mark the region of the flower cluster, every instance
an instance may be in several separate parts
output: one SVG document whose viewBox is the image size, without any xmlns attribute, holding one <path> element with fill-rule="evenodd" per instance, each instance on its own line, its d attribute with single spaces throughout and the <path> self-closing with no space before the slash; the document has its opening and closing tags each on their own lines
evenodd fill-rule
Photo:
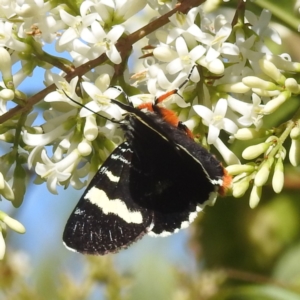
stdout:
<svg viewBox="0 0 300 300">
<path fill-rule="evenodd" d="M 86 0 L 71 7 L 64 3 L 54 5 L 52 1 L 34 0 L 10 1 L 0 0 L 0 70 L 2 77 L 0 84 L 0 122 L 0 141 L 12 146 L 0 159 L 0 195 L 9 200 L 17 207 L 22 203 L 25 191 L 26 165 L 37 174 L 36 183 L 46 182 L 50 192 L 56 194 L 58 185 L 80 189 L 86 185 L 86 176 L 92 176 L 118 143 L 122 141 L 122 133 L 113 121 L 122 119 L 122 110 L 109 100 L 124 97 L 135 105 L 148 101 L 168 91 L 178 87 L 189 78 L 189 82 L 183 86 L 178 95 L 171 96 L 163 105 L 175 111 L 179 117 L 199 138 L 203 146 L 217 150 L 227 165 L 228 172 L 234 176 L 232 192 L 235 197 L 241 197 L 253 181 L 250 206 L 254 207 L 259 201 L 262 188 L 273 171 L 272 184 L 275 192 L 280 192 L 283 186 L 283 162 L 287 151 L 284 142 L 290 136 L 289 160 L 293 166 L 299 165 L 300 130 L 299 126 L 300 112 L 296 112 L 291 120 L 271 129 L 264 127 L 264 117 L 286 106 L 292 96 L 300 94 L 300 88 L 295 75 L 300 72 L 300 63 L 293 62 L 287 54 L 275 55 L 265 45 L 266 37 L 280 45 L 280 36 L 269 26 L 271 14 L 264 9 L 259 17 L 241 7 L 237 9 L 235 21 L 222 15 L 213 17 L 206 13 L 204 6 L 192 3 L 196 7 L 179 10 L 188 2 L 141 0 Z M 47 87 L 42 97 L 49 107 L 38 119 L 38 113 L 30 111 L 31 106 L 38 102 L 33 96 L 29 101 L 18 87 L 38 66 L 45 69 L 44 83 Z M 149 25 L 142 28 L 140 15 L 150 11 L 162 16 L 174 8 L 178 9 L 165 23 L 162 17 L 160 28 L 154 31 L 149 17 Z M 254 140 L 252 145 L 244 150 L 242 158 L 251 161 L 242 165 L 238 156 L 229 149 L 228 142 L 236 140 Z M 44 51 L 44 44 L 55 44 L 56 55 Z M 21 68 L 13 74 L 12 66 L 20 61 Z M 60 56 L 61 51 L 70 54 L 69 60 Z M 11 103 L 18 106 L 10 112 Z M 140 34 L 142 40 L 133 45 Z"/>
</svg>

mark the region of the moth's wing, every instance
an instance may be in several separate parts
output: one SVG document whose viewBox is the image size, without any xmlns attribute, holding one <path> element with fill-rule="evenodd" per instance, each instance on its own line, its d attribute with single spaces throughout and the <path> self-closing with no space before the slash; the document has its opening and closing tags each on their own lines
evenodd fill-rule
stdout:
<svg viewBox="0 0 300 300">
<path fill-rule="evenodd" d="M 131 192 L 129 187 L 130 173 L 134 172 L 132 162 L 133 152 L 129 143 L 124 142 L 114 151 L 101 167 L 90 183 L 68 220 L 63 235 L 63 241 L 68 249 L 83 253 L 104 255 L 104 254 L 116 252 L 121 249 L 127 247 L 135 241 L 139 239 L 151 229 L 153 218 L 153 212 L 145 208 L 139 206 L 132 198 Z"/>
<path fill-rule="evenodd" d="M 213 156 L 200 146 L 185 136 L 181 137 L 185 139 L 183 143 L 184 147 L 177 145 L 174 152 L 174 156 L 178 155 L 174 169 L 172 163 L 173 159 L 171 153 L 164 162 L 164 169 L 168 169 L 172 174 L 171 176 L 164 173 L 158 165 L 152 175 L 161 174 L 158 178 L 152 177 L 154 186 L 161 185 L 165 185 L 165 189 L 160 198 L 153 195 L 153 201 L 156 207 L 154 211 L 154 226 L 148 235 L 157 236 L 155 235 L 166 236 L 188 227 L 195 219 L 200 211 L 207 205 L 213 205 L 217 197 L 219 188 L 222 184 L 223 169 L 220 164 Z M 216 176 L 207 174 L 208 168 L 204 168 L 203 164 L 200 167 L 200 162 L 207 164 L 212 168 L 210 173 Z M 157 205 L 159 200 L 160 205 Z"/>
<path fill-rule="evenodd" d="M 133 158 L 133 164 L 138 165 L 140 169 L 145 171 L 144 175 L 148 180 L 144 180 L 143 189 L 138 189 L 135 184 L 131 184 L 131 193 L 140 206 L 144 207 L 154 212 L 154 226 L 151 231 L 155 235 L 167 235 L 178 231 L 179 229 L 187 227 L 195 218 L 197 214 L 205 204 L 212 203 L 216 198 L 218 189 L 222 183 L 223 169 L 220 164 L 212 155 L 186 135 L 183 131 L 161 120 L 152 114 L 140 114 L 136 117 L 130 119 L 133 137 L 132 144 L 136 154 Z M 136 173 L 132 173 L 130 176 L 132 183 L 137 182 Z"/>
</svg>

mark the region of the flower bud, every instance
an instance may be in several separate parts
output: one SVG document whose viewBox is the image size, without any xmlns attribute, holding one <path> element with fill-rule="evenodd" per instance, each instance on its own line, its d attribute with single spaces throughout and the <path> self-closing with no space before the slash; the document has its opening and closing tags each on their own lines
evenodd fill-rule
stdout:
<svg viewBox="0 0 300 300">
<path fill-rule="evenodd" d="M 256 88 L 252 88 L 253 93 L 257 94 L 258 96 L 265 97 L 274 97 L 279 95 L 280 93 L 280 91 L 278 90 L 269 91 L 261 89 Z"/>
<path fill-rule="evenodd" d="M 242 155 L 243 158 L 249 160 L 253 159 L 259 156 L 265 152 L 267 151 L 270 146 L 270 143 L 264 143 L 266 142 L 247 147 L 243 152 Z"/>
<path fill-rule="evenodd" d="M 261 196 L 262 188 L 263 187 L 254 185 L 251 192 L 250 196 L 249 205 L 251 209 L 255 208 L 258 204 L 260 200 Z"/>
<path fill-rule="evenodd" d="M 6 89 L 1 90 L 0 93 L 0 98 L 6 101 L 12 100 L 13 99 L 15 94 L 14 91 L 13 91 L 10 89 L 4 88 Z"/>
<path fill-rule="evenodd" d="M 277 67 L 271 62 L 265 59 L 260 59 L 259 62 L 260 67 L 263 72 L 270 77 L 275 81 L 281 85 L 284 85 L 285 79 L 286 79 L 285 76 L 283 76 Z"/>
<path fill-rule="evenodd" d="M 253 163 L 252 165 L 248 164 L 242 165 L 238 164 L 234 164 L 236 165 L 233 165 L 226 167 L 227 172 L 231 175 L 236 175 L 240 174 L 244 172 L 249 173 L 253 172 L 255 170 L 255 166 Z"/>
<path fill-rule="evenodd" d="M 276 90 L 278 89 L 277 85 L 269 81 L 264 80 L 255 76 L 247 76 L 242 79 L 242 82 L 247 86 L 251 88 L 257 88 L 265 90 Z"/>
<path fill-rule="evenodd" d="M 219 75 L 224 73 L 224 68 L 225 70 L 223 62 L 219 59 L 215 59 L 207 64 L 207 68 L 211 73 Z"/>
<path fill-rule="evenodd" d="M 245 93 L 249 91 L 250 89 L 251 88 L 247 86 L 242 82 L 237 82 L 239 83 L 226 84 L 222 84 L 217 86 L 217 90 L 221 92 L 238 93 Z"/>
<path fill-rule="evenodd" d="M 297 82 L 294 78 L 288 78 L 287 80 L 286 78 L 285 85 L 284 83 L 286 90 L 287 90 L 291 92 L 291 93 L 298 94 L 300 93 L 300 87 Z"/>
<path fill-rule="evenodd" d="M 277 67 L 278 68 L 285 71 L 300 72 L 300 63 L 296 63 L 285 59 L 280 56 L 274 55 L 266 55 L 267 59 L 276 65 Z"/>
<path fill-rule="evenodd" d="M 90 115 L 86 117 L 86 121 L 84 127 L 84 134 L 85 138 L 89 141 L 91 141 L 95 140 L 98 135 L 99 131 L 97 126 L 96 119 L 95 115 Z"/>
<path fill-rule="evenodd" d="M 239 140 L 248 140 L 256 138 L 259 138 L 270 134 L 273 131 L 264 129 L 263 128 L 258 130 L 254 128 L 240 128 L 234 135 L 234 137 Z"/>
<path fill-rule="evenodd" d="M 254 184 L 257 186 L 262 186 L 267 182 L 274 159 L 273 156 L 271 159 L 271 157 L 265 161 L 262 166 L 258 171 L 255 177 Z"/>
<path fill-rule="evenodd" d="M 277 161 L 275 165 L 274 172 L 272 180 L 272 185 L 273 189 L 276 193 L 280 193 L 283 187 L 284 183 L 284 168 L 282 158 L 281 160 L 281 156 Z"/>
<path fill-rule="evenodd" d="M 14 193 L 12 189 L 8 183 L 4 180 L 4 188 L 0 189 L 0 195 L 1 195 L 5 198 L 10 201 L 14 201 L 15 197 Z"/>
<path fill-rule="evenodd" d="M 160 61 L 165 62 L 169 62 L 176 58 L 176 52 L 168 47 L 158 47 L 153 50 L 153 56 Z"/>
<path fill-rule="evenodd" d="M 300 139 L 291 139 L 291 145 L 289 153 L 289 159 L 290 161 L 293 166 L 298 166 L 300 163 Z"/>
<path fill-rule="evenodd" d="M 87 140 L 83 139 L 82 142 L 79 143 L 77 148 L 79 152 L 80 155 L 83 156 L 87 156 L 91 154 L 92 150 L 91 144 Z"/>
<path fill-rule="evenodd" d="M 105 73 L 100 75 L 96 78 L 95 83 L 95 85 L 102 91 L 107 90 L 110 86 L 110 78 L 109 74 Z"/>
<path fill-rule="evenodd" d="M 1 211 L 0 212 L 0 220 L 3 222 L 13 230 L 17 232 L 22 234 L 26 232 L 25 228 L 21 223 L 7 215 L 7 214 Z"/>
<path fill-rule="evenodd" d="M 238 182 L 233 185 L 233 195 L 235 198 L 239 198 L 243 196 L 247 190 L 249 186 L 249 182 L 248 178 L 246 178 Z"/>
<path fill-rule="evenodd" d="M 289 97 L 290 99 L 291 93 L 288 91 L 284 91 L 278 96 L 269 101 L 265 106 L 263 110 L 263 113 L 266 114 L 270 114 L 277 110 L 279 106 L 283 104 Z"/>
<path fill-rule="evenodd" d="M 299 139 L 300 135 L 300 128 L 298 125 L 293 128 L 292 129 L 290 133 L 290 138 L 293 139 Z"/>
</svg>

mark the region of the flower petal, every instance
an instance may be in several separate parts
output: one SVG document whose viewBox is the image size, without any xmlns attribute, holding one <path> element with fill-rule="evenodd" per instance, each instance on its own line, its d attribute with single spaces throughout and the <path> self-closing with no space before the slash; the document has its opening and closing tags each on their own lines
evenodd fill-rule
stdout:
<svg viewBox="0 0 300 300">
<path fill-rule="evenodd" d="M 223 121 L 223 129 L 228 132 L 232 134 L 236 133 L 238 129 L 238 126 L 231 120 L 227 118 L 224 118 Z"/>
<path fill-rule="evenodd" d="M 240 162 L 236 155 L 230 150 L 226 147 L 226 145 L 220 140 L 222 139 L 217 138 L 213 144 L 220 153 L 224 159 L 227 164 L 230 165 L 236 164 L 240 164 Z"/>
<path fill-rule="evenodd" d="M 206 121 L 206 123 L 203 123 L 208 126 L 211 121 L 213 117 L 213 112 L 205 106 L 201 105 L 194 105 L 193 108 L 198 115 L 204 120 Z"/>
<path fill-rule="evenodd" d="M 220 132 L 220 129 L 217 127 L 211 124 L 210 123 L 209 128 L 207 140 L 208 144 L 213 144 L 218 137 Z"/>
<path fill-rule="evenodd" d="M 214 110 L 214 115 L 219 116 L 220 116 L 224 117 L 227 111 L 227 105 L 228 107 L 227 100 L 223 98 L 221 98 L 217 103 Z"/>
</svg>

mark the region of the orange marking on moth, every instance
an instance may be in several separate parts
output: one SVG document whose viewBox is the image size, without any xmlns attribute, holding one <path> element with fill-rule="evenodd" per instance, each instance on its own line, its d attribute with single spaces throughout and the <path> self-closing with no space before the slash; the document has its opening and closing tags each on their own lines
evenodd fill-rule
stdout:
<svg viewBox="0 0 300 300">
<path fill-rule="evenodd" d="M 178 119 L 177 115 L 172 111 L 168 109 L 162 107 L 156 106 L 156 108 L 155 110 L 163 119 L 164 120 L 170 124 L 176 127 L 178 127 L 179 120 Z M 144 109 L 146 109 L 151 112 L 154 112 L 152 103 L 142 103 L 142 104 L 137 107 L 141 110 Z"/>
<path fill-rule="evenodd" d="M 146 109 L 151 112 L 153 112 L 153 104 L 149 102 L 147 103 L 143 103 L 138 106 L 138 109 L 143 110 L 141 109 Z"/>
<path fill-rule="evenodd" d="M 228 174 L 227 170 L 225 169 L 223 169 L 224 175 L 222 179 L 223 179 L 223 185 L 219 188 L 218 192 L 221 196 L 225 196 L 226 193 L 229 188 L 231 187 L 232 183 L 232 176 Z"/>
<path fill-rule="evenodd" d="M 167 92 L 156 99 L 156 104 L 160 103 L 162 102 L 170 96 L 176 94 L 177 94 L 178 90 L 177 89 L 173 89 L 175 90 L 172 90 L 168 92 Z"/>
<path fill-rule="evenodd" d="M 166 108 L 164 108 L 160 106 L 154 106 L 156 107 L 155 111 L 161 116 L 163 120 L 177 128 L 179 127 L 179 120 L 175 112 L 172 111 Z M 143 110 L 141 109 L 146 109 L 147 111 L 154 112 L 153 105 L 153 104 L 149 102 L 147 103 L 143 103 L 138 106 L 138 109 Z M 194 137 L 192 133 L 187 127 L 183 126 L 182 127 L 182 128 L 191 139 L 194 139 Z M 163 94 L 163 97 L 158 98 L 159 102 L 163 101 L 165 98 Z M 172 94 L 171 92 L 167 94 L 169 95 L 168 96 Z M 162 101 L 161 98 L 164 98 Z"/>
<path fill-rule="evenodd" d="M 194 137 L 191 131 L 184 125 L 178 123 L 180 122 L 176 113 L 170 110 L 165 108 L 159 107 L 159 113 L 165 121 L 177 128 L 178 128 L 180 124 L 180 129 L 184 130 L 187 135 L 188 136 L 192 139 L 194 139 Z"/>
<path fill-rule="evenodd" d="M 172 111 L 168 109 L 162 107 L 158 107 L 158 110 L 161 117 L 167 122 L 172 125 L 178 128 L 179 120 L 176 114 Z"/>
</svg>

